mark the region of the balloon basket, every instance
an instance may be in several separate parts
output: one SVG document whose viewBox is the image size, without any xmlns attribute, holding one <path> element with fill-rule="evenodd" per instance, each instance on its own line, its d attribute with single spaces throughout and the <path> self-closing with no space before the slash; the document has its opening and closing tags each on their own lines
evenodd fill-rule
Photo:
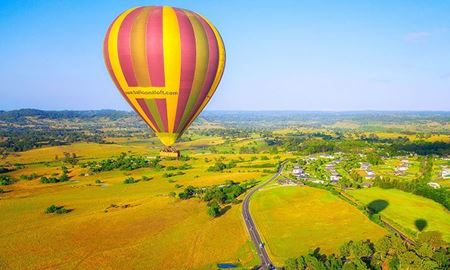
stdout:
<svg viewBox="0 0 450 270">
<path fill-rule="evenodd" d="M 176 148 L 170 147 L 169 147 L 162 149 L 160 152 L 160 156 L 161 158 L 174 159 L 179 159 L 180 157 L 180 151 L 175 149 Z"/>
</svg>

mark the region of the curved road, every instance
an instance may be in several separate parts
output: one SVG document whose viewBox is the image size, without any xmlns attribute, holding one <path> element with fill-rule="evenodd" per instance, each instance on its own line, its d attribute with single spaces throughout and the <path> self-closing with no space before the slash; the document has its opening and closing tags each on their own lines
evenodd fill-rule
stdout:
<svg viewBox="0 0 450 270">
<path fill-rule="evenodd" d="M 257 186 L 250 191 L 244 198 L 242 212 L 247 229 L 250 235 L 252 241 L 258 253 L 258 255 L 262 264 L 259 269 L 275 269 L 265 249 L 264 243 L 262 241 L 250 213 L 249 206 L 250 200 L 253 194 L 260 189 L 272 181 L 279 176 L 283 169 L 286 161 L 279 166 L 277 172 L 268 180 Z"/>
</svg>

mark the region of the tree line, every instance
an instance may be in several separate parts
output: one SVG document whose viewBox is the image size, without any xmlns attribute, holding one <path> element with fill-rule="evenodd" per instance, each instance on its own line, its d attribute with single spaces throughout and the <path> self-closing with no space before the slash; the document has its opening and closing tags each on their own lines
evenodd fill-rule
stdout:
<svg viewBox="0 0 450 270">
<path fill-rule="evenodd" d="M 432 231 L 421 233 L 418 237 L 416 244 L 412 245 L 404 242 L 398 235 L 388 235 L 383 237 L 374 243 L 370 240 L 350 241 L 342 245 L 338 254 L 322 254 L 318 248 L 305 255 L 286 260 L 284 268 L 286 270 L 344 270 L 380 270 L 385 269 L 396 270 L 401 269 L 434 270 L 442 270 L 450 268 L 450 253 L 448 244 L 442 240 L 442 236 L 439 232 Z"/>
<path fill-rule="evenodd" d="M 229 180 L 225 184 L 208 187 L 200 187 L 188 186 L 181 192 L 177 195 L 180 199 L 185 200 L 195 197 L 207 202 L 208 208 L 208 214 L 211 216 L 216 217 L 221 214 L 221 209 L 220 205 L 223 205 L 233 203 L 240 203 L 237 199 L 243 193 L 257 184 L 257 181 L 253 180 L 247 181 L 240 183 Z"/>
<path fill-rule="evenodd" d="M 164 166 L 158 163 L 162 160 L 158 157 L 154 159 L 148 159 L 142 156 L 133 155 L 129 155 L 123 152 L 116 158 L 111 158 L 99 161 L 91 161 L 81 164 L 81 168 L 89 168 L 90 171 L 95 172 L 99 172 L 110 171 L 115 169 L 126 170 L 133 170 L 146 167 L 160 169 L 162 169 Z"/>
</svg>

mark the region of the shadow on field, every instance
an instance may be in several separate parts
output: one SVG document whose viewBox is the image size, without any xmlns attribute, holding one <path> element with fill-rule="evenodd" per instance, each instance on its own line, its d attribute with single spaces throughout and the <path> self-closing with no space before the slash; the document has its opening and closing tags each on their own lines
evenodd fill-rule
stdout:
<svg viewBox="0 0 450 270">
<path fill-rule="evenodd" d="M 389 203 L 388 201 L 380 199 L 378 199 L 371 202 L 367 205 L 367 207 L 372 214 L 378 214 L 382 211 L 388 207 Z"/>
<path fill-rule="evenodd" d="M 426 220 L 424 219 L 419 219 L 415 220 L 415 225 L 417 229 L 421 232 L 428 226 L 426 225 L 428 225 Z"/>
<path fill-rule="evenodd" d="M 222 216 L 223 215 L 230 209 L 232 208 L 230 207 L 232 206 L 228 205 L 226 206 L 223 208 L 222 208 L 218 217 Z"/>
</svg>

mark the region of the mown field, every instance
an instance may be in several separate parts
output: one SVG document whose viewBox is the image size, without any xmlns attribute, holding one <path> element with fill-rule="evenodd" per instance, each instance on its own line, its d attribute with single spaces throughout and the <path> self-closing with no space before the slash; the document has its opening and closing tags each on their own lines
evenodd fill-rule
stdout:
<svg viewBox="0 0 450 270">
<path fill-rule="evenodd" d="M 438 231 L 442 233 L 445 240 L 450 242 L 450 213 L 441 205 L 429 199 L 409 193 L 394 189 L 368 188 L 370 189 L 349 190 L 348 193 L 361 202 L 367 205 L 374 201 L 385 201 L 383 209 L 380 209 L 380 214 L 392 221 L 396 224 L 402 226 L 399 228 L 411 234 L 417 234 L 421 229 L 424 231 Z"/>
<path fill-rule="evenodd" d="M 310 187 L 288 186 L 280 186 L 276 184 L 271 184 L 254 195 L 250 204 L 251 212 L 266 244 L 269 254 L 276 265 L 282 265 L 287 258 L 299 256 L 319 247 L 323 253 L 330 253 L 337 252 L 342 244 L 348 241 L 368 239 L 375 240 L 386 234 L 385 230 L 372 222 L 357 209 L 325 190 Z"/>
<path fill-rule="evenodd" d="M 206 203 L 197 199 L 183 200 L 169 196 L 171 192 L 180 192 L 188 185 L 201 187 L 221 184 L 228 180 L 239 182 L 254 179 L 262 180 L 272 174 L 252 166 L 269 163 L 276 164 L 281 157 L 260 160 L 262 155 L 216 154 L 201 154 L 203 146 L 216 144 L 217 138 L 200 138 L 192 142 L 180 143 L 182 151 L 192 157 L 187 161 L 166 160 L 159 162 L 166 167 L 187 164 L 193 167 L 184 171 L 184 175 L 165 177 L 166 169 L 143 168 L 131 171 L 116 170 L 91 174 L 85 167 L 67 165 L 71 181 L 54 184 L 42 184 L 37 180 L 19 180 L 14 184 L 1 187 L 7 192 L 0 195 L 0 243 L 0 268 L 19 269 L 37 269 L 48 268 L 69 269 L 78 268 L 82 269 L 103 268 L 117 269 L 125 267 L 135 269 L 216 269 L 216 263 L 233 263 L 248 268 L 258 264 L 258 259 L 246 231 L 241 216 L 241 204 L 232 204 L 222 216 L 214 218 L 207 215 Z M 152 157 L 158 153 L 159 148 L 147 142 L 128 140 L 117 140 L 117 144 L 105 145 L 90 143 L 78 143 L 73 145 L 42 148 L 14 154 L 2 161 L 6 164 L 20 163 L 23 167 L 8 174 L 17 179 L 28 174 L 48 175 L 61 172 L 62 162 L 55 160 L 55 156 L 62 157 L 64 152 L 75 153 L 80 158 L 79 163 L 113 157 L 125 152 Z M 224 162 L 239 158 L 241 162 L 234 168 L 221 172 L 210 172 L 206 169 L 220 159 Z M 64 215 L 45 214 L 45 209 L 52 204 L 63 206 L 71 211 Z M 124 184 L 122 180 L 131 176 L 139 181 L 133 184 Z M 150 181 L 142 181 L 142 176 L 150 177 Z"/>
</svg>

